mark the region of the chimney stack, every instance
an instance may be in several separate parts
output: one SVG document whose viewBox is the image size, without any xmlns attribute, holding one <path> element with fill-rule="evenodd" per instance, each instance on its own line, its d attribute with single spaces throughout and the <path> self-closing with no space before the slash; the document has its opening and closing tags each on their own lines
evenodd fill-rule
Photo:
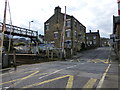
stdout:
<svg viewBox="0 0 120 90">
<path fill-rule="evenodd" d="M 59 7 L 55 7 L 54 13 L 61 13 L 61 8 L 58 6 Z"/>
<path fill-rule="evenodd" d="M 99 33 L 99 30 L 96 31 Z"/>
</svg>

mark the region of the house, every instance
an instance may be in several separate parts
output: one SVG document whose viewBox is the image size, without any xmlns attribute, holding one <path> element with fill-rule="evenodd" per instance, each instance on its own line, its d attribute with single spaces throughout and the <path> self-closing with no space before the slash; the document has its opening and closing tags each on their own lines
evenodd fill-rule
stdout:
<svg viewBox="0 0 120 90">
<path fill-rule="evenodd" d="M 110 39 L 108 38 L 103 38 L 102 36 L 101 41 L 101 45 L 102 47 L 106 47 L 110 46 Z"/>
<path fill-rule="evenodd" d="M 81 44 L 84 43 L 85 43 L 85 39 L 86 27 L 81 23 L 73 16 L 69 15 L 66 15 L 66 21 L 65 32 L 64 45 L 66 52 L 68 49 L 69 54 L 71 51 L 71 55 L 72 54 L 77 51 L 80 51 L 81 47 Z M 61 14 L 61 9 L 58 5 L 58 7 L 55 7 L 54 12 L 54 13 L 44 24 L 44 32 L 45 38 L 44 38 L 47 43 L 55 44 L 53 45 L 57 48 L 61 48 L 62 38 L 62 32 L 64 24 L 64 15 L 66 14 L 62 13 Z"/>
<path fill-rule="evenodd" d="M 100 37 L 99 30 L 96 31 L 98 32 L 91 32 L 91 29 L 89 33 L 86 33 L 86 43 L 87 47 L 91 47 L 89 48 L 95 47 L 99 47 L 100 45 Z"/>
<path fill-rule="evenodd" d="M 113 42 L 114 42 L 113 46 L 116 52 L 116 53 L 120 59 L 120 16 L 113 16 L 113 35 L 111 36 L 115 36 L 113 38 Z"/>
</svg>

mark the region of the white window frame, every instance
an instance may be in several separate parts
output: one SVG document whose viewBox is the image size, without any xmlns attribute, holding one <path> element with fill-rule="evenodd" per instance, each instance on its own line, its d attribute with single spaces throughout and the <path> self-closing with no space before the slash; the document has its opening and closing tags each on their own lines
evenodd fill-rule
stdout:
<svg viewBox="0 0 120 90">
<path fill-rule="evenodd" d="M 58 32 L 54 32 L 54 39 L 58 39 Z M 56 33 L 57 36 L 55 36 Z"/>
<path fill-rule="evenodd" d="M 93 42 L 95 46 L 96 42 L 96 41 Z"/>
<path fill-rule="evenodd" d="M 65 37 L 70 37 L 71 35 L 71 29 L 67 29 L 65 33 L 67 33 L 65 35 L 67 36 Z M 68 33 L 69 31 L 69 35 Z"/>
<path fill-rule="evenodd" d="M 49 30 L 49 23 L 46 23 L 45 26 L 46 28 L 44 29 Z"/>
<path fill-rule="evenodd" d="M 86 37 L 87 41 L 89 38 L 90 37 Z"/>
<path fill-rule="evenodd" d="M 66 19 L 66 27 L 71 27 L 71 19 Z M 68 22 L 69 22 L 69 23 L 68 24 Z"/>
<path fill-rule="evenodd" d="M 96 36 L 93 36 L 93 39 L 96 39 Z"/>
<path fill-rule="evenodd" d="M 77 31 L 75 31 L 74 34 L 77 39 Z"/>
</svg>

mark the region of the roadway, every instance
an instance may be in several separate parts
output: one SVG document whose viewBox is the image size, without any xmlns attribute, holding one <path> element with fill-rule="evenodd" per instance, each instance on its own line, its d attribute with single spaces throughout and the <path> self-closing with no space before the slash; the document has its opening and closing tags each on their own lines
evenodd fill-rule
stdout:
<svg viewBox="0 0 120 90">
<path fill-rule="evenodd" d="M 27 65 L 18 66 L 16 71 L 14 71 L 14 68 L 6 69 L 0 72 L 4 72 L 0 75 L 1 78 L 2 76 L 2 83 L 0 83 L 1 84 L 3 89 L 14 88 L 53 88 L 70 88 L 68 89 L 75 88 L 101 88 L 106 74 L 111 66 L 108 62 L 109 62 L 110 47 L 103 47 L 102 48 L 98 48 L 81 52 L 76 55 L 71 59 L 67 59 L 66 61 L 55 61 L 42 63 Z"/>
</svg>

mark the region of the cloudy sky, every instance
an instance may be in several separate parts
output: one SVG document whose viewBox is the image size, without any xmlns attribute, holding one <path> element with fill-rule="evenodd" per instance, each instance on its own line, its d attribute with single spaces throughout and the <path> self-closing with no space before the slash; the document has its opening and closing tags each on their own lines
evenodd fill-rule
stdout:
<svg viewBox="0 0 120 90">
<path fill-rule="evenodd" d="M 86 26 L 86 31 L 88 32 L 89 30 L 96 31 L 97 31 L 99 28 L 101 37 L 109 37 L 109 36 L 112 32 L 112 22 L 113 15 L 117 15 L 118 8 L 117 1 L 118 0 L 8 0 L 10 4 L 11 15 L 12 19 L 12 24 L 18 26 L 26 28 L 29 28 L 29 22 L 33 20 L 34 22 L 31 23 L 31 29 L 39 31 L 39 34 L 44 34 L 44 22 L 51 17 L 54 13 L 54 9 L 56 6 L 60 6 L 62 10 L 62 14 L 63 13 L 65 12 L 64 8 L 66 5 L 67 9 L 67 14 L 72 15 L 84 25 Z M 4 3 L 4 1 L 6 0 L 0 0 L 0 22 L 3 22 Z M 10 23 L 9 9 L 7 9 L 7 23 Z"/>
</svg>

